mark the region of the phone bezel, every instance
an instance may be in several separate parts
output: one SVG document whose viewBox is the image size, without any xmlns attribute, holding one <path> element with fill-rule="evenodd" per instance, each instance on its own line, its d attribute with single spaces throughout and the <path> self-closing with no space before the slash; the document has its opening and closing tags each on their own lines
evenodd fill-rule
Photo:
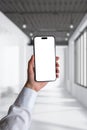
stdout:
<svg viewBox="0 0 87 130">
<path fill-rule="evenodd" d="M 42 80 L 44 81 L 38 80 L 36 78 L 36 63 L 34 58 L 34 73 L 35 73 L 34 76 L 34 80 L 38 82 L 51 82 L 56 80 L 56 45 L 54 41 L 54 45 L 55 55 L 55 79 L 53 80 Z M 36 37 L 41 37 L 39 38 L 46 37 L 53 37 L 55 42 L 55 37 L 52 35 L 48 35 L 50 36 L 46 35 L 44 36 L 35 36 L 33 39 L 33 44 L 34 42 L 33 47 L 34 56 L 35 58 L 35 41 L 34 41 Z"/>
</svg>

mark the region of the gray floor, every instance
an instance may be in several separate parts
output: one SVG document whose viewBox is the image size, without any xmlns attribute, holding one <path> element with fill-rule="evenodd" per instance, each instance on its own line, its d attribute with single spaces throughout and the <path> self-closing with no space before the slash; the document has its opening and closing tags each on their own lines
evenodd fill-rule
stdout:
<svg viewBox="0 0 87 130">
<path fill-rule="evenodd" d="M 49 86 L 40 92 L 37 99 L 36 104 L 34 108 L 33 117 L 33 121 L 30 130 L 87 130 L 87 108 L 83 108 L 81 104 L 68 93 L 63 89 L 65 88 L 59 87 L 55 87 Z"/>
<path fill-rule="evenodd" d="M 37 98 L 35 106 L 33 112 L 32 118 L 32 122 L 30 130 L 87 130 L 87 108 L 84 107 L 75 99 L 68 93 L 65 91 L 63 87 L 47 86 L 47 87 L 40 91 Z M 4 96 L 0 101 L 0 118 L 1 118 L 5 115 L 6 115 L 8 108 L 13 102 L 15 99 L 17 95 L 11 95 L 9 96 Z"/>
</svg>

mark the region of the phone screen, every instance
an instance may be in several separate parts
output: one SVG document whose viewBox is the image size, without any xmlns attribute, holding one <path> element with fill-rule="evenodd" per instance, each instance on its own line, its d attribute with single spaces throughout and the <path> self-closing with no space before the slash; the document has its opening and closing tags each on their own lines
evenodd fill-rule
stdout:
<svg viewBox="0 0 87 130">
<path fill-rule="evenodd" d="M 56 78 L 56 61 L 55 57 L 56 59 L 55 54 L 55 38 L 52 36 L 48 36 L 50 37 L 35 37 L 34 40 L 34 46 L 35 62 L 35 80 L 38 81 L 54 81 Z"/>
</svg>

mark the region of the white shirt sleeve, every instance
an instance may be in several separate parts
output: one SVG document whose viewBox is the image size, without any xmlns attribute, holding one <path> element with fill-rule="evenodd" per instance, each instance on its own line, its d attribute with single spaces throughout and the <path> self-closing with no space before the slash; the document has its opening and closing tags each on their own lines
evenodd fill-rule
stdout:
<svg viewBox="0 0 87 130">
<path fill-rule="evenodd" d="M 24 87 L 22 90 L 14 103 L 9 109 L 7 116 L 4 117 L 0 122 L 0 130 L 29 130 L 31 122 L 31 116 L 32 110 L 36 100 L 37 94 L 37 92 L 31 89 Z"/>
</svg>

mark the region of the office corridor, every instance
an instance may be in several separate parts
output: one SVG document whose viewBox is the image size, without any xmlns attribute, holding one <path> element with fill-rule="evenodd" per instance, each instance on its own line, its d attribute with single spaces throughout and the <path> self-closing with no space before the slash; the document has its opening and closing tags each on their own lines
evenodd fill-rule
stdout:
<svg viewBox="0 0 87 130">
<path fill-rule="evenodd" d="M 36 103 L 33 113 L 33 121 L 30 130 L 87 130 L 87 109 L 85 108 L 75 99 L 68 93 L 64 89 L 64 88 L 60 86 L 60 87 L 56 88 L 58 87 L 48 86 L 50 87 L 47 87 L 39 93 Z"/>
<path fill-rule="evenodd" d="M 35 106 L 34 105 L 32 116 L 32 122 L 30 130 L 87 130 L 87 0 L 0 0 L 0 119 L 4 117 L 7 113 L 9 108 L 14 102 L 19 92 L 24 85 L 27 79 L 27 74 L 28 62 L 32 55 L 36 54 L 35 47 L 35 37 L 39 37 L 44 40 L 48 40 L 48 36 L 55 36 L 55 53 L 59 58 L 59 72 L 60 72 L 58 80 L 50 83 L 38 93 L 38 95 Z M 42 49 L 39 55 L 44 54 L 50 55 L 48 61 L 50 61 L 51 56 L 49 53 L 53 51 L 50 48 L 51 45 L 49 41 L 48 52 Z M 44 66 L 48 64 L 43 56 L 41 62 Z M 52 68 L 48 72 L 50 76 Z M 44 45 L 48 48 L 48 43 Z M 36 64 L 34 64 L 35 70 L 36 72 Z M 45 71 L 45 66 L 41 69 Z M 19 126 L 23 128 L 21 124 L 19 122 Z M 43 43 L 39 41 L 38 43 Z M 35 73 L 34 77 L 37 75 Z M 43 41 L 44 43 L 47 41 Z M 39 47 L 43 45 L 39 45 Z M 36 56 L 35 59 L 36 62 Z"/>
</svg>

